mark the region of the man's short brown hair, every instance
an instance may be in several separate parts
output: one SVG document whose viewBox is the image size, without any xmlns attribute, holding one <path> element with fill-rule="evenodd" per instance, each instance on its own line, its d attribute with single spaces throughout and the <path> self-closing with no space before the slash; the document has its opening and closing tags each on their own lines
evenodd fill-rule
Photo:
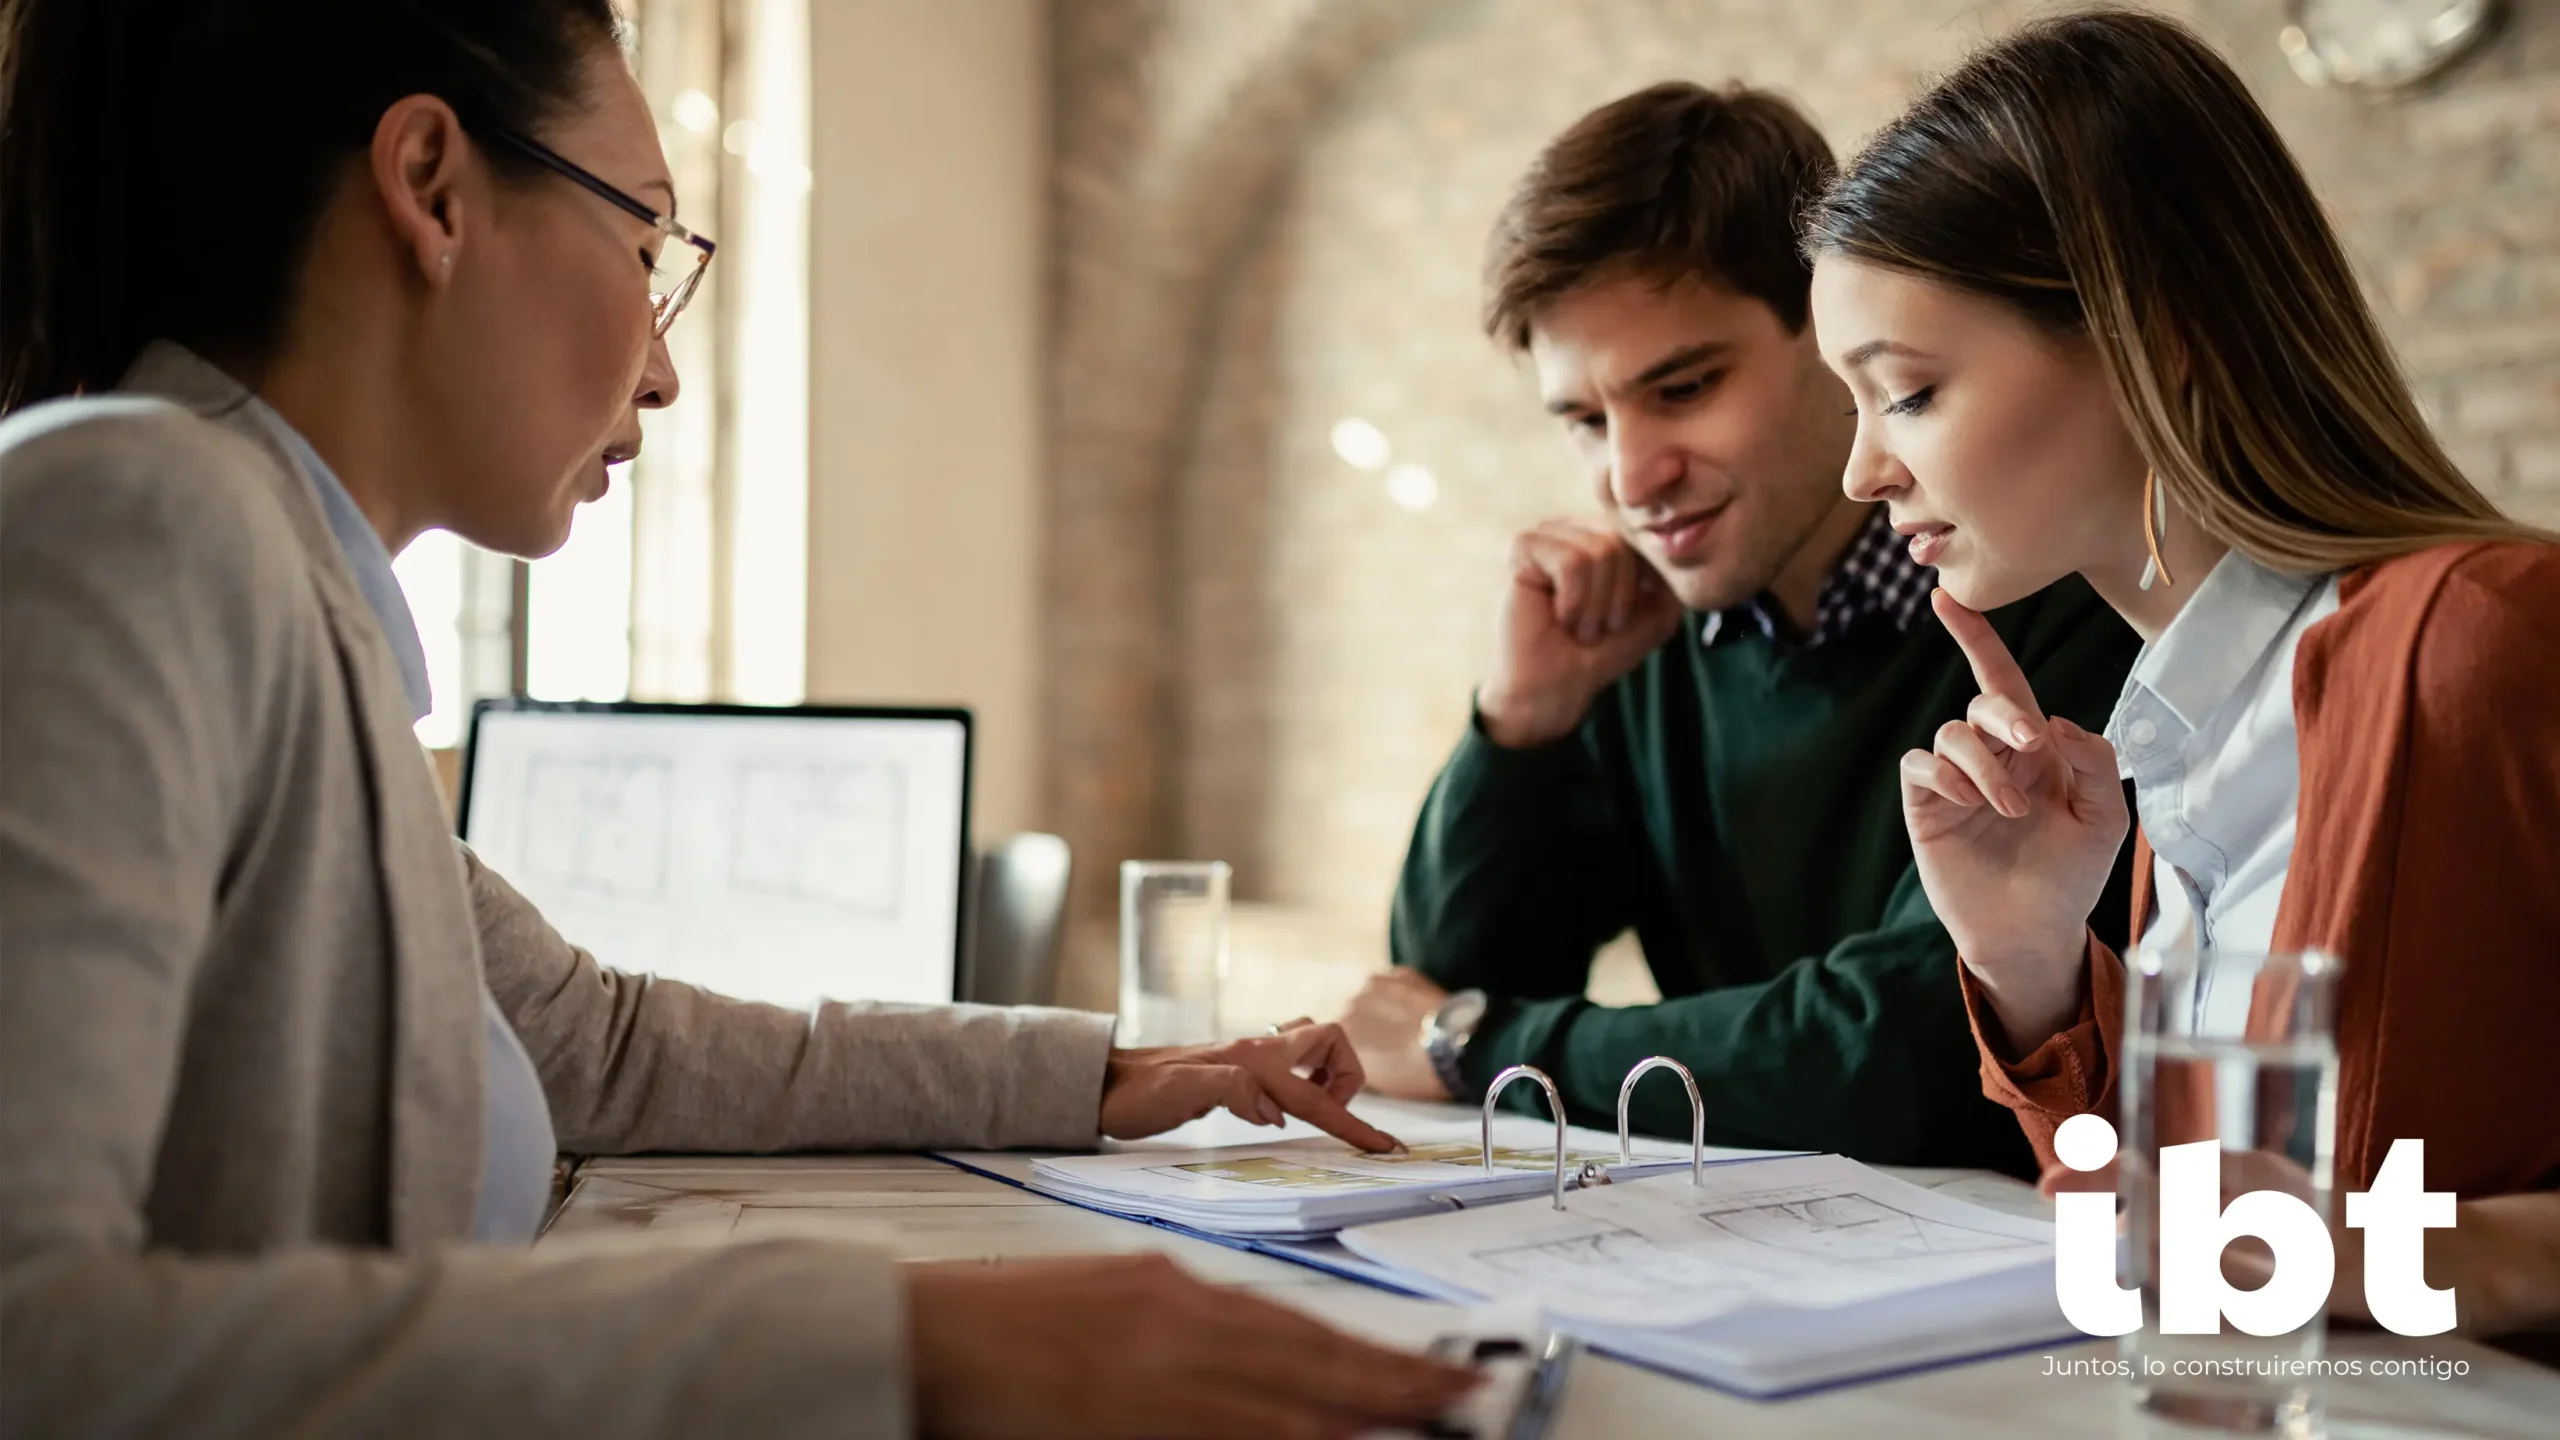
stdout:
<svg viewBox="0 0 2560 1440">
<path fill-rule="evenodd" d="M 1810 120 L 1785 97 L 1733 83 L 1716 90 L 1685 82 L 1663 82 L 1593 110 L 1552 142 L 1529 168 L 1494 226 L 1485 264 L 1486 332 L 1515 350 L 1526 350 L 1536 315 L 1559 297 L 1594 281 L 1632 276 L 1666 284 L 1693 277 L 1765 302 L 1791 330 L 1801 332 L 1808 315 L 1810 268 L 1796 241 L 1799 216 L 1835 172 L 1833 152 Z"/>
</svg>

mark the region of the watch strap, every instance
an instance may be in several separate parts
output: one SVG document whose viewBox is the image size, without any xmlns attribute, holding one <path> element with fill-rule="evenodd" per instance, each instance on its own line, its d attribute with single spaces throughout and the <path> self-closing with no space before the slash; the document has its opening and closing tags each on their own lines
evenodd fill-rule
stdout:
<svg viewBox="0 0 2560 1440">
<path fill-rule="evenodd" d="M 1464 1076 L 1463 1062 L 1466 1050 L 1494 1016 L 1496 1001 L 1487 996 L 1473 1023 L 1465 1032 L 1452 1033 L 1439 1027 L 1436 1014 L 1425 1044 L 1426 1056 L 1436 1077 L 1454 1100 L 1469 1101 L 1482 1098 Z"/>
</svg>

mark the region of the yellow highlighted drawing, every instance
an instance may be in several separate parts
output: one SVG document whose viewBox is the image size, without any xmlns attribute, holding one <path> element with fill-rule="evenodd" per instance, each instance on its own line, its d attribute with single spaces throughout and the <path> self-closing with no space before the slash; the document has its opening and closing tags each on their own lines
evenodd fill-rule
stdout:
<svg viewBox="0 0 2560 1440">
<path fill-rule="evenodd" d="M 1481 1166 L 1482 1150 L 1480 1141 L 1450 1141 L 1410 1147 L 1403 1155 L 1380 1155 L 1363 1157 L 1372 1163 L 1389 1164 L 1430 1163 Z M 1496 1146 L 1493 1152 L 1493 1168 L 1510 1170 L 1550 1170 L 1554 1164 L 1554 1152 L 1550 1149 Z M 1569 1170 L 1589 1160 L 1614 1161 L 1614 1156 L 1591 1151 L 1587 1153 L 1568 1153 L 1566 1163 Z"/>
<path fill-rule="evenodd" d="M 1279 1189 L 1352 1189 L 1390 1186 L 1401 1182 L 1388 1177 L 1365 1175 L 1273 1158 L 1253 1158 L 1222 1162 L 1205 1162 L 1173 1166 L 1175 1170 L 1203 1178 Z"/>
<path fill-rule="evenodd" d="M 1285 1190 L 1360 1189 L 1410 1183 L 1393 1176 L 1363 1173 L 1275 1157 L 1253 1157 L 1170 1166 L 1165 1169 L 1206 1179 Z M 1479 1168 L 1482 1150 L 1477 1142 L 1451 1141 L 1414 1146 L 1400 1155 L 1361 1154 L 1358 1161 L 1371 1167 L 1434 1164 Z M 1541 1171 L 1553 1168 L 1553 1151 L 1530 1147 L 1496 1147 L 1492 1160 L 1495 1170 Z M 1567 1167 L 1579 1166 L 1585 1161 L 1614 1159 L 1598 1152 L 1568 1154 Z"/>
</svg>

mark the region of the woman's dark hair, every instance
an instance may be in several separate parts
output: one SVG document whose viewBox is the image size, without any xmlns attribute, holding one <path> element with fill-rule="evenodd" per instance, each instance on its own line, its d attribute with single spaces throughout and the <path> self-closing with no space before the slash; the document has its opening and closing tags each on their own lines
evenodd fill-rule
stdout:
<svg viewBox="0 0 2560 1440">
<path fill-rule="evenodd" d="M 2203 39 L 2176 22 L 2140 12 L 2104 9 L 2035 22 L 1977 52 L 1868 142 L 1809 213 L 1805 247 L 1937 281 L 1997 301 L 2055 334 L 2087 337 L 2103 360 L 2121 412 L 2168 497 L 2212 536 L 2271 568 L 2313 572 L 2341 569 L 2453 539 L 2548 540 L 2554 537 L 2506 517 L 2460 473 L 2431 433 L 2307 180 L 2237 74 Z"/>
<path fill-rule="evenodd" d="M 280 344 L 309 240 L 347 162 L 365 150 L 384 110 L 407 95 L 441 97 L 471 126 L 527 131 L 575 105 L 591 46 L 619 32 L 612 0 L 0 0 L 0 414 L 54 396 L 111 388 L 147 342 L 164 337 L 243 365 L 264 362 Z M 522 175 L 533 163 L 504 145 L 483 152 L 503 172 Z"/>
</svg>

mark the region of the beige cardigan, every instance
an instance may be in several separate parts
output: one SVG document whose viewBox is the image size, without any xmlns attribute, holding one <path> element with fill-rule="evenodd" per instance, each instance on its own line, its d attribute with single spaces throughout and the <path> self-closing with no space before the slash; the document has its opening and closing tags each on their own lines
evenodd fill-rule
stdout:
<svg viewBox="0 0 2560 1440">
<path fill-rule="evenodd" d="M 386 645 L 300 471 L 242 416 L 240 387 L 182 349 L 147 351 L 120 394 L 40 406 L 0 422 L 0 1434 L 23 1435 L 742 1435 L 897 1434 L 910 1428 L 899 1283 L 888 1259 L 860 1248 L 804 1239 L 705 1247 L 567 1246 L 531 1251 L 466 1244 L 483 1148 L 481 973 L 535 1060 L 562 1146 L 573 1152 L 1074 1146 L 1094 1139 L 1109 1019 L 1057 1011 L 828 1005 L 812 1016 L 603 969 L 452 841 Z"/>
</svg>

